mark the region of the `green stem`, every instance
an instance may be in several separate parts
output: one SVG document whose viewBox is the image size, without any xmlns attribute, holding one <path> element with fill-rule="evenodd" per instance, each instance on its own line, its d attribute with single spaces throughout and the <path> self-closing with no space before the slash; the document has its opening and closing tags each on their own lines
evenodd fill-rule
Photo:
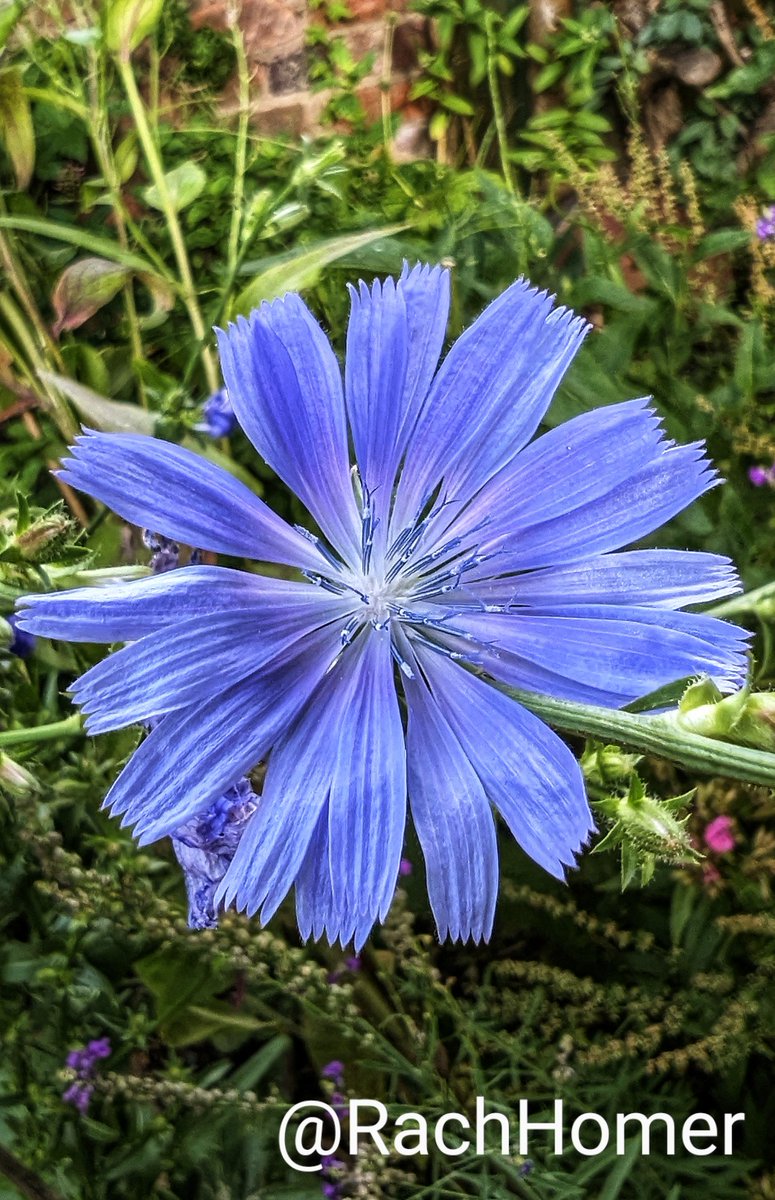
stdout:
<svg viewBox="0 0 775 1200">
<path fill-rule="evenodd" d="M 507 127 L 498 78 L 496 56 L 492 26 L 496 14 L 489 12 L 487 16 L 487 67 L 488 83 L 496 128 L 502 172 L 509 191 L 516 197 L 518 193 L 508 155 L 508 140 Z"/>
<path fill-rule="evenodd" d="M 26 362 L 19 357 L 17 361 L 32 390 L 39 395 L 42 387 L 45 402 L 65 442 L 72 442 L 77 435 L 79 427 L 64 399 L 50 386 L 34 374 L 34 363 L 40 363 L 41 347 L 36 345 L 31 333 L 21 313 L 16 307 L 10 295 L 0 292 L 0 312 L 15 335 L 18 345 L 26 357 Z M 57 366 L 61 368 L 61 359 L 57 356 L 55 360 Z M 4 238 L 0 233 L 0 248 Z"/>
<path fill-rule="evenodd" d="M 532 712 L 566 733 L 608 740 L 640 752 L 668 759 L 690 770 L 775 788 L 775 754 L 736 745 L 680 730 L 667 715 L 644 716 L 541 696 L 512 689 L 503 689 Z"/>
<path fill-rule="evenodd" d="M 758 588 L 715 605 L 704 611 L 716 617 L 726 617 L 751 612 L 766 616 L 775 616 L 775 582 L 770 582 Z M 760 604 L 765 601 L 766 609 L 760 613 Z"/>
<path fill-rule="evenodd" d="M 244 38 L 239 20 L 234 19 L 232 26 L 232 37 L 237 59 L 239 117 L 235 153 L 233 204 L 228 244 L 227 278 L 231 283 L 236 273 L 240 234 L 242 226 L 250 110 L 250 76 Z M 228 302 L 228 297 L 224 292 L 224 303 Z"/>
<path fill-rule="evenodd" d="M 118 69 L 124 86 L 151 177 L 156 187 L 167 224 L 180 276 L 182 297 L 197 341 L 201 351 L 201 358 L 209 388 L 213 393 L 219 386 L 218 370 L 210 347 L 196 291 L 183 235 L 176 210 L 169 190 L 162 161 L 148 122 L 145 108 L 139 92 L 130 61 L 120 56 L 117 60 Z"/>
<path fill-rule="evenodd" d="M 80 714 L 74 714 L 69 717 L 57 722 L 24 729 L 0 731 L 0 748 L 27 743 L 36 743 L 64 738 L 83 736 L 84 734 L 82 718 Z"/>
<path fill-rule="evenodd" d="M 107 117 L 108 109 L 105 96 L 103 62 L 93 47 L 90 53 L 90 71 L 88 77 L 89 112 L 90 118 L 89 129 L 96 156 L 111 197 L 119 243 L 124 251 L 129 251 L 129 242 L 121 192 L 121 184 L 113 153 Z M 137 363 L 144 359 L 144 351 L 135 302 L 132 278 L 126 278 L 122 290 L 133 357 Z M 143 407 L 148 407 L 142 377 L 138 374 L 136 378 L 139 399 Z"/>
</svg>

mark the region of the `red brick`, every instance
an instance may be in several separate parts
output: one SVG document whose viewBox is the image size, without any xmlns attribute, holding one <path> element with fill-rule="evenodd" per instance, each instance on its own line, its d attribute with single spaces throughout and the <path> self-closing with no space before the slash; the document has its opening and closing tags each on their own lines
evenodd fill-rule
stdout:
<svg viewBox="0 0 775 1200">
<path fill-rule="evenodd" d="M 377 122 L 381 117 L 384 91 L 380 85 L 366 83 L 358 89 L 357 94 L 368 122 Z M 389 91 L 390 112 L 399 111 L 407 101 L 412 81 L 405 79 L 392 81 Z"/>
<path fill-rule="evenodd" d="M 264 135 L 271 136 L 286 134 L 297 137 L 308 130 L 310 126 L 306 93 L 297 93 L 293 95 L 271 100 L 262 100 L 255 106 L 252 119 L 259 132 Z"/>
<path fill-rule="evenodd" d="M 392 66 L 394 71 L 410 71 L 417 67 L 418 54 L 420 50 L 430 49 L 430 34 L 429 23 L 423 18 L 419 16 L 413 16 L 397 25 L 393 33 L 392 50 Z"/>
</svg>

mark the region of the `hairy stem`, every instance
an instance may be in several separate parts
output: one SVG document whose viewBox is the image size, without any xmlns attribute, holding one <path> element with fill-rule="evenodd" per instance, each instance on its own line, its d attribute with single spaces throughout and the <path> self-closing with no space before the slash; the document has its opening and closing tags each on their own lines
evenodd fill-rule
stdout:
<svg viewBox="0 0 775 1200">
<path fill-rule="evenodd" d="M 668 759 L 690 770 L 775 788 L 775 754 L 732 744 L 682 730 L 666 715 L 646 716 L 556 699 L 504 688 L 507 693 L 549 724 L 567 733 L 608 740 L 641 752 Z"/>
</svg>

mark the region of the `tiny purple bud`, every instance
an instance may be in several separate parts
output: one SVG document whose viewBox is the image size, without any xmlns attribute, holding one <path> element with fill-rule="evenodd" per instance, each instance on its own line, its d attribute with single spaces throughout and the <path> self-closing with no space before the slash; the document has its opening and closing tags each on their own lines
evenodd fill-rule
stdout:
<svg viewBox="0 0 775 1200">
<path fill-rule="evenodd" d="M 413 866 L 410 860 L 404 857 L 402 857 L 400 861 L 399 870 L 399 876 L 408 876 L 412 874 Z"/>
<path fill-rule="evenodd" d="M 343 1063 L 338 1060 L 334 1060 L 324 1065 L 321 1071 L 321 1076 L 326 1079 L 337 1080 L 343 1080 L 345 1068 Z"/>
<path fill-rule="evenodd" d="M 748 469 L 748 477 L 750 481 L 754 486 L 759 487 L 766 485 L 769 480 L 769 474 L 767 470 L 760 466 L 756 465 Z"/>
<path fill-rule="evenodd" d="M 10 653 L 22 659 L 26 659 L 32 655 L 36 646 L 36 636 L 17 626 L 22 616 L 15 614 L 9 614 L 7 620 L 13 631 L 13 638 L 8 648 Z"/>
<path fill-rule="evenodd" d="M 203 406 L 203 422 L 195 427 L 200 431 L 214 438 L 225 437 L 232 433 L 237 424 L 236 416 L 230 402 L 225 386 L 211 395 Z"/>
<path fill-rule="evenodd" d="M 362 965 L 362 959 L 358 956 L 351 956 L 345 959 L 345 964 L 348 970 L 354 973 L 360 972 Z"/>
</svg>

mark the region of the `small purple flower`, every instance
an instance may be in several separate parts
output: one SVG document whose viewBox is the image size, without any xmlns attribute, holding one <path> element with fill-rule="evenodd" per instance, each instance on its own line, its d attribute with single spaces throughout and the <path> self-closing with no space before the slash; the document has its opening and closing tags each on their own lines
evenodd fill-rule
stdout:
<svg viewBox="0 0 775 1200">
<path fill-rule="evenodd" d="M 94 1088 L 88 1081 L 93 1078 L 98 1061 L 109 1056 L 111 1052 L 111 1044 L 108 1037 L 90 1040 L 86 1046 L 69 1051 L 66 1057 L 66 1065 L 77 1073 L 78 1079 L 67 1088 L 62 1097 L 63 1101 L 76 1107 L 82 1115 L 87 1112 Z"/>
<path fill-rule="evenodd" d="M 410 860 L 402 856 L 399 866 L 399 876 L 405 877 L 411 875 L 413 870 L 413 866 Z"/>
<path fill-rule="evenodd" d="M 194 427 L 198 430 L 214 438 L 226 437 L 231 434 L 235 428 L 237 423 L 235 414 L 230 402 L 227 389 L 223 387 L 208 398 L 203 407 L 203 422 Z"/>
<path fill-rule="evenodd" d="M 93 1086 L 79 1082 L 75 1082 L 63 1093 L 62 1098 L 64 1102 L 73 1106 L 83 1115 L 87 1112 L 93 1091 Z"/>
<path fill-rule="evenodd" d="M 345 960 L 345 965 L 348 970 L 353 973 L 356 973 L 360 971 L 362 966 L 362 959 L 358 956 L 348 956 Z"/>
<path fill-rule="evenodd" d="M 11 614 L 5 618 L 13 631 L 13 637 L 8 649 L 10 653 L 22 659 L 26 659 L 32 655 L 35 649 L 37 640 L 34 635 L 19 627 L 20 617 L 16 614 Z"/>
<path fill-rule="evenodd" d="M 775 238 L 775 205 L 772 205 L 766 213 L 756 221 L 756 234 L 759 239 L 763 241 Z"/>
<path fill-rule="evenodd" d="M 775 486 L 775 462 L 771 467 L 767 468 L 757 465 L 749 468 L 748 473 L 749 480 L 754 486 L 759 487 L 768 485 Z"/>
<path fill-rule="evenodd" d="M 345 1068 L 344 1064 L 339 1060 L 333 1060 L 321 1068 L 321 1077 L 339 1082 L 343 1080 Z"/>
<path fill-rule="evenodd" d="M 324 1155 L 321 1159 L 321 1167 L 325 1177 L 322 1183 L 322 1195 L 329 1200 L 339 1200 L 342 1194 L 341 1179 L 337 1178 L 337 1173 L 341 1172 L 345 1166 L 344 1162 L 333 1155 Z"/>
</svg>

